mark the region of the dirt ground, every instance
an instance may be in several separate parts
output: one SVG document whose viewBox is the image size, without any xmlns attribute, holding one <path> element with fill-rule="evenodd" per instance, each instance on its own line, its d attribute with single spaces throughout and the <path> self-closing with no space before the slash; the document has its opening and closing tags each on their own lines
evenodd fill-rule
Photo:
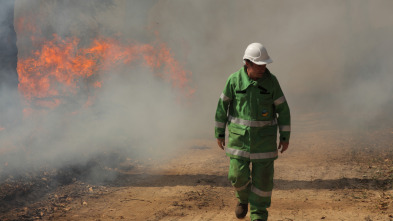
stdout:
<svg viewBox="0 0 393 221">
<path fill-rule="evenodd" d="M 235 198 L 233 189 L 227 180 L 228 159 L 222 150 L 218 148 L 214 139 L 187 141 L 179 155 L 163 164 L 158 162 L 136 163 L 128 159 L 116 168 L 117 179 L 105 184 L 89 183 L 74 177 L 61 185 L 52 187 L 44 176 L 39 179 L 45 184 L 35 185 L 31 191 L 2 194 L 0 202 L 3 207 L 0 216 L 0 220 L 151 220 L 237 220 L 234 214 Z M 269 211 L 269 220 L 367 220 L 393 220 L 393 143 L 393 130 L 389 130 L 352 134 L 339 131 L 327 131 L 317 132 L 293 132 L 289 150 L 280 156 L 275 162 L 275 186 L 272 198 L 272 205 Z M 245 220 L 250 220 L 248 214 Z M 40 192 L 40 188 L 47 191 Z"/>
</svg>

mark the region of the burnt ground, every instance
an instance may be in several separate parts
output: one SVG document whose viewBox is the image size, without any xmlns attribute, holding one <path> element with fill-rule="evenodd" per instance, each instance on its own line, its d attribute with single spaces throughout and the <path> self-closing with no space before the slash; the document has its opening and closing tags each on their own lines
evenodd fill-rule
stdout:
<svg viewBox="0 0 393 221">
<path fill-rule="evenodd" d="M 233 190 L 226 178 L 228 160 L 216 145 L 214 140 L 191 140 L 184 143 L 184 147 L 174 159 L 162 163 L 151 161 L 140 162 L 115 153 L 103 155 L 91 160 L 85 165 L 74 165 L 59 169 L 43 169 L 39 172 L 28 173 L 15 177 L 3 173 L 1 178 L 0 193 L 0 220 L 179 220 L 236 220 L 232 209 L 236 203 Z M 270 213 L 270 220 L 393 220 L 393 130 L 351 133 L 339 131 L 305 132 L 294 133 L 290 149 L 279 157 L 275 164 L 275 186 Z"/>
</svg>

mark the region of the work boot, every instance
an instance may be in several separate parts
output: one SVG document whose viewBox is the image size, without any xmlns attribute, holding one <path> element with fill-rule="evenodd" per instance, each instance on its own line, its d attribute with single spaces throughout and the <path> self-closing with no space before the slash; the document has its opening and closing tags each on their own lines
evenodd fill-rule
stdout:
<svg viewBox="0 0 393 221">
<path fill-rule="evenodd" d="M 244 218 L 246 215 L 248 211 L 248 204 L 243 204 L 239 202 L 236 207 L 235 212 L 237 218 L 240 219 Z"/>
</svg>

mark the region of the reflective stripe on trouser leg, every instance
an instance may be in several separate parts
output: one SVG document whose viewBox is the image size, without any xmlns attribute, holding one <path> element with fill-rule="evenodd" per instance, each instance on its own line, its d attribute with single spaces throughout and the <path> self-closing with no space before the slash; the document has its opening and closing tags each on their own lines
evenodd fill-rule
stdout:
<svg viewBox="0 0 393 221">
<path fill-rule="evenodd" d="M 266 220 L 268 216 L 267 208 L 270 207 L 271 201 L 271 196 L 273 188 L 274 164 L 274 160 L 266 162 L 258 162 L 252 163 L 252 182 L 251 191 L 249 196 L 250 208 L 250 216 L 252 220 L 259 219 Z"/>
<path fill-rule="evenodd" d="M 248 200 L 250 189 L 251 184 L 250 179 L 250 170 L 249 166 L 250 162 L 249 161 L 232 158 L 230 160 L 230 165 L 229 169 L 228 178 L 231 182 L 232 186 L 236 189 L 236 196 L 239 200 L 240 203 L 244 203 L 244 204 L 248 203 Z"/>
</svg>

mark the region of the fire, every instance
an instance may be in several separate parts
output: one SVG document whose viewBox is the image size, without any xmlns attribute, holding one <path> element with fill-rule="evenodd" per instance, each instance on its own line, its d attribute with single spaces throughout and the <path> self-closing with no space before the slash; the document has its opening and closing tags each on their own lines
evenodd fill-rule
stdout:
<svg viewBox="0 0 393 221">
<path fill-rule="evenodd" d="M 184 70 L 181 64 L 176 60 L 168 47 L 163 43 L 157 41 L 152 44 L 125 44 L 114 38 L 109 38 L 99 37 L 95 39 L 86 47 L 82 46 L 79 39 L 75 37 L 70 37 L 64 39 L 54 33 L 51 40 L 41 40 L 43 38 L 31 37 L 32 40 L 40 39 L 41 42 L 32 42 L 40 46 L 25 57 L 23 54 L 18 60 L 17 70 L 19 77 L 19 89 L 28 102 L 41 107 L 53 108 L 58 106 L 63 102 L 62 98 L 77 94 L 81 87 L 89 87 L 98 89 L 105 86 L 105 82 L 101 80 L 99 75 L 106 73 L 113 68 L 120 64 L 132 64 L 139 62 L 148 67 L 161 78 L 170 83 L 175 88 L 181 91 L 184 95 L 189 96 L 193 94 L 194 90 L 190 85 L 191 72 Z M 26 34 L 26 30 L 37 32 L 33 26 L 26 24 L 27 29 L 23 29 L 23 25 L 27 22 L 22 18 L 17 24 L 17 30 L 18 34 Z M 92 100 L 90 97 L 85 106 L 89 106 Z"/>
</svg>

